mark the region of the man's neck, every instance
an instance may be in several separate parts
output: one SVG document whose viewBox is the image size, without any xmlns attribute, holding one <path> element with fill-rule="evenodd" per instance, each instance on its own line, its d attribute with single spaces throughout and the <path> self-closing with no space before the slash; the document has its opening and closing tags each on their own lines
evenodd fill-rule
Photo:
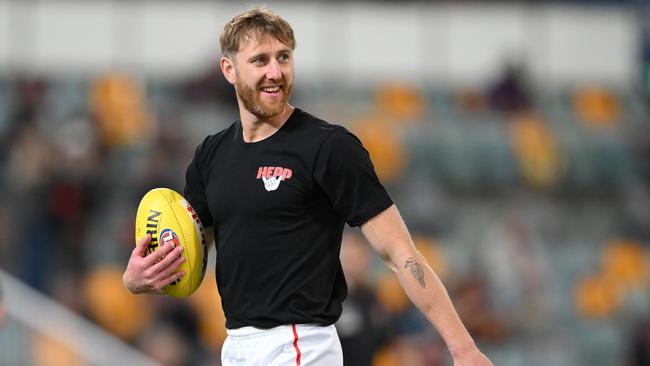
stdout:
<svg viewBox="0 0 650 366">
<path fill-rule="evenodd" d="M 240 105 L 240 118 L 242 123 L 243 137 L 244 142 L 249 143 L 259 142 L 271 136 L 281 128 L 288 119 L 295 108 L 287 103 L 283 112 L 273 117 L 262 119 L 248 111 L 247 109 Z"/>
</svg>

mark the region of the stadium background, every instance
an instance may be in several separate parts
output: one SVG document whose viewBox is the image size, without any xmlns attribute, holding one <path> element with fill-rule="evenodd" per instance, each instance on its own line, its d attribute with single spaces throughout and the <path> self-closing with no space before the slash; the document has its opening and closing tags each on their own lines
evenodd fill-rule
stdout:
<svg viewBox="0 0 650 366">
<path fill-rule="evenodd" d="M 279 1 L 266 3 L 293 24 L 297 35 L 295 105 L 348 127 L 360 136 L 371 153 L 379 173 L 405 217 L 419 247 L 447 285 L 461 316 L 482 348 L 498 366 L 650 365 L 650 282 L 648 246 L 650 242 L 650 122 L 648 118 L 649 7 L 642 1 L 398 2 Z M 202 136 L 220 130 L 236 118 L 234 95 L 217 70 L 218 35 L 226 19 L 254 4 L 234 2 L 112 1 L 0 1 L 0 286 L 6 315 L 0 329 L 0 365 L 69 365 L 161 362 L 167 365 L 216 365 L 225 331 L 211 272 L 199 292 L 185 301 L 128 295 L 120 278 L 133 244 L 133 221 L 138 201 L 147 190 L 160 185 L 182 191 L 185 167 Z M 350 356 L 374 356 L 373 365 L 449 365 L 445 347 L 379 262 L 350 230 L 343 249 L 346 274 L 353 286 L 338 328 Z"/>
</svg>

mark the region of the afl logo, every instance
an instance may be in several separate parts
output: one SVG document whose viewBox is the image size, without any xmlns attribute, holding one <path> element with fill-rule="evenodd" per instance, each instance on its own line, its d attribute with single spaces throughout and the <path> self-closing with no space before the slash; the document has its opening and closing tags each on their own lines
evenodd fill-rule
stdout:
<svg viewBox="0 0 650 366">
<path fill-rule="evenodd" d="M 179 245 L 180 245 L 180 241 L 177 235 L 173 230 L 169 229 L 165 229 L 161 232 L 160 237 L 160 246 L 169 244 L 174 248 Z"/>
<path fill-rule="evenodd" d="M 161 232 L 160 237 L 160 244 L 161 246 L 169 244 L 174 248 L 180 245 L 180 241 L 177 235 L 173 230 L 169 229 L 165 229 Z M 170 283 L 170 285 L 175 285 L 179 283 L 181 279 L 179 279 Z"/>
</svg>

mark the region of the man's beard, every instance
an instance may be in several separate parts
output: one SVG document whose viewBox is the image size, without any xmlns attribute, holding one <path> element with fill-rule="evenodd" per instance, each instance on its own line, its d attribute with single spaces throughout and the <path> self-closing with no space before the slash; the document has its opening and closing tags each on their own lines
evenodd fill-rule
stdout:
<svg viewBox="0 0 650 366">
<path fill-rule="evenodd" d="M 259 89 L 259 85 L 257 88 L 253 88 L 238 80 L 235 84 L 236 91 L 243 103 L 245 108 L 254 115 L 262 119 L 270 118 L 281 114 L 285 109 L 292 91 L 293 85 L 285 83 L 280 84 L 281 99 L 276 103 L 270 104 L 263 104 L 259 94 L 263 93 Z"/>
</svg>

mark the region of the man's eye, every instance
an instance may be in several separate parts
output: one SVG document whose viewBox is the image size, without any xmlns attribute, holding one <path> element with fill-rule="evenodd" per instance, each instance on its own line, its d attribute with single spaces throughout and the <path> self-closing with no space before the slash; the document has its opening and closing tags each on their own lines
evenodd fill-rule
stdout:
<svg viewBox="0 0 650 366">
<path fill-rule="evenodd" d="M 289 55 L 283 54 L 278 57 L 279 60 L 285 62 L 289 60 Z"/>
<path fill-rule="evenodd" d="M 265 61 L 264 58 L 257 58 L 252 61 L 253 64 L 261 65 L 264 64 Z"/>
</svg>

